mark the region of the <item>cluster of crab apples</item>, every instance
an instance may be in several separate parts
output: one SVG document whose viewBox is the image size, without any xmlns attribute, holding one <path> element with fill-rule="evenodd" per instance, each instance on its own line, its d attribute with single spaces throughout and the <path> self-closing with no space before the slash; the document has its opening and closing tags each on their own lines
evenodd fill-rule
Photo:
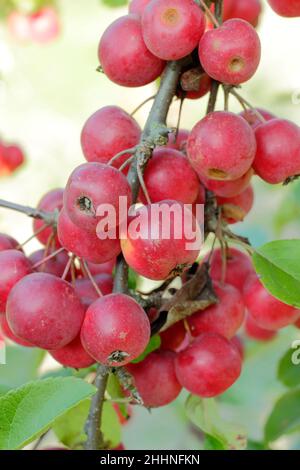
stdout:
<svg viewBox="0 0 300 470">
<path fill-rule="evenodd" d="M 87 367 L 97 362 L 114 368 L 126 366 L 146 407 L 163 406 L 176 399 L 182 388 L 202 397 L 211 397 L 221 394 L 237 380 L 241 372 L 243 356 L 236 334 L 244 324 L 247 335 L 258 340 L 270 340 L 278 330 L 299 321 L 300 311 L 279 301 L 266 290 L 255 273 L 249 255 L 235 248 L 216 249 L 205 259 L 197 248 L 190 249 L 187 243 L 201 231 L 201 222 L 195 215 L 196 205 L 205 205 L 207 194 L 213 194 L 223 226 L 242 221 L 251 209 L 253 202 L 252 178 L 256 176 L 271 184 L 283 183 L 300 174 L 300 130 L 297 125 L 261 109 L 247 109 L 239 115 L 227 111 L 213 111 L 197 122 L 191 131 L 180 129 L 176 135 L 170 134 L 166 145 L 156 147 L 143 175 L 144 186 L 140 190 L 137 209 L 133 214 L 129 209 L 134 199 L 126 174 L 129 161 L 141 142 L 141 129 L 133 117 L 117 106 L 105 106 L 89 117 L 82 130 L 81 143 L 86 162 L 73 170 L 64 189 L 54 189 L 43 197 L 37 207 L 48 217 L 34 220 L 34 234 L 44 247 L 27 257 L 18 242 L 3 233 L 0 237 L 0 317 L 3 334 L 20 345 L 45 349 L 62 365 L 79 368 Z M 177 91 L 179 97 L 196 99 L 207 93 L 213 79 L 231 88 L 248 80 L 254 75 L 260 60 L 260 40 L 255 29 L 260 11 L 258 1 L 246 2 L 256 8 L 256 17 L 230 18 L 219 26 L 209 27 L 203 10 L 193 0 L 133 0 L 129 8 L 130 13 L 109 26 L 100 40 L 99 57 L 103 71 L 113 82 L 125 86 L 143 86 L 163 75 L 167 60 L 184 60 Z M 182 284 L 186 282 L 184 272 L 194 263 L 208 262 L 218 302 L 179 321 L 161 333 L 161 346 L 138 363 L 131 362 L 142 354 L 151 339 L 151 323 L 156 320 L 157 311 L 144 310 L 137 300 L 126 293 L 112 292 L 115 262 L 120 253 L 134 273 L 152 280 L 164 281 L 177 272 Z M 168 239 L 162 236 L 162 218 L 151 218 L 152 210 L 163 207 L 182 212 L 180 237 L 170 211 L 167 216 L 170 230 Z M 142 220 L 155 229 L 158 237 L 145 236 L 135 237 L 128 229 L 130 222 L 139 225 Z M 101 206 L 114 208 L 113 237 L 103 223 Z M 126 200 L 125 209 L 120 211 L 120 200 Z"/>
</svg>

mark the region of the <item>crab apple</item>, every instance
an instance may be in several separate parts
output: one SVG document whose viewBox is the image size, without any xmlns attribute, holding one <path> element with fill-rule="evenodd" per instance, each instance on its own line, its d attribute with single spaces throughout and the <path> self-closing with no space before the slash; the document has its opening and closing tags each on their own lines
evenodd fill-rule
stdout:
<svg viewBox="0 0 300 470">
<path fill-rule="evenodd" d="M 238 249 L 230 247 L 224 252 L 226 265 L 224 282 L 237 288 L 242 293 L 244 288 L 249 277 L 253 275 L 254 269 L 250 257 Z M 214 250 L 210 259 L 210 276 L 215 281 L 222 281 L 223 271 L 222 250 L 219 248 Z M 209 260 L 207 256 L 206 261 Z"/>
<path fill-rule="evenodd" d="M 244 343 L 241 337 L 237 335 L 231 339 L 231 341 L 237 349 L 239 352 L 242 359 L 243 360 L 244 360 L 245 354 L 245 348 Z"/>
<path fill-rule="evenodd" d="M 195 125 L 189 136 L 187 144 L 187 156 L 192 165 L 199 175 L 210 179 L 223 180 L 235 180 L 241 177 L 248 171 L 252 164 L 255 156 L 256 146 L 255 137 L 253 131 L 247 122 L 241 117 L 230 112 L 217 111 L 209 114 Z"/>
<path fill-rule="evenodd" d="M 259 18 L 262 11 L 262 6 L 260 0 L 224 0 L 223 21 L 230 20 L 228 19 L 237 18 L 242 19 L 250 23 L 255 28 L 258 24 Z M 228 9 L 225 8 L 228 3 Z"/>
<path fill-rule="evenodd" d="M 5 163 L 8 168 L 10 171 L 14 171 L 23 164 L 25 160 L 25 156 L 24 153 L 20 147 L 16 145 L 7 145 L 5 149 Z"/>
<path fill-rule="evenodd" d="M 60 31 L 60 24 L 58 15 L 55 9 L 49 6 L 41 9 L 38 11 L 30 15 L 30 31 L 31 39 L 37 42 L 42 44 L 47 43 L 52 41 L 59 35 Z"/>
<path fill-rule="evenodd" d="M 100 219 L 97 212 L 99 206 L 108 204 L 114 209 L 116 216 L 116 225 L 120 223 L 119 214 L 121 205 L 120 198 L 123 197 L 128 210 L 132 201 L 132 194 L 130 186 L 124 174 L 115 168 L 105 164 L 96 162 L 89 162 L 79 166 L 73 171 L 68 180 L 64 193 L 63 202 L 64 200 L 64 208 L 73 223 L 89 231 L 94 232 Z"/>
<path fill-rule="evenodd" d="M 199 56 L 201 64 L 203 68 L 209 76 L 216 80 L 227 84 L 238 85 L 247 81 L 253 76 L 257 69 L 260 62 L 261 48 L 259 37 L 253 27 L 246 21 L 239 19 L 232 19 L 227 21 L 217 28 L 212 30 L 208 30 L 202 37 L 199 44 Z"/>
<path fill-rule="evenodd" d="M 32 265 L 40 264 L 34 269 L 39 272 L 44 272 L 55 275 L 55 276 L 60 277 L 62 276 L 64 272 L 69 259 L 67 252 L 63 251 L 58 253 L 45 261 L 41 263 L 43 259 L 51 255 L 54 251 L 52 248 L 48 251 L 41 249 L 34 252 L 27 258 L 31 261 Z"/>
<path fill-rule="evenodd" d="M 46 193 L 38 203 L 37 209 L 46 211 L 47 212 L 52 212 L 56 210 L 60 211 L 63 205 L 63 189 L 58 188 L 50 191 Z M 36 234 L 36 238 L 40 241 L 40 243 L 46 246 L 51 239 L 53 245 L 57 248 L 59 248 L 60 244 L 56 233 L 56 229 L 52 227 L 46 227 L 42 231 L 42 228 L 45 224 L 44 220 L 38 219 L 34 219 L 33 224 L 33 230 Z M 41 230 L 39 233 L 36 233 Z"/>
<path fill-rule="evenodd" d="M 180 78 L 180 87 L 178 91 L 177 90 L 177 95 L 181 98 L 194 99 L 198 99 L 206 95 L 210 91 L 211 87 L 211 78 L 203 71 L 201 67 L 196 67 L 183 72 Z"/>
<path fill-rule="evenodd" d="M 81 330 L 81 341 L 86 351 L 99 362 L 111 366 L 121 366 L 126 364 L 136 358 L 143 352 L 149 341 L 150 337 L 150 324 L 147 315 L 139 304 L 132 298 L 124 294 L 111 294 L 102 297 L 90 305 L 87 311 Z"/>
<path fill-rule="evenodd" d="M 244 175 L 237 179 L 228 181 L 227 180 L 223 181 L 218 180 L 208 179 L 204 177 L 201 177 L 201 181 L 208 190 L 213 191 L 216 196 L 231 198 L 240 194 L 245 190 L 246 190 L 249 185 L 254 172 L 251 167 Z"/>
<path fill-rule="evenodd" d="M 31 38 L 31 28 L 30 19 L 29 15 L 17 11 L 13 11 L 8 17 L 7 22 L 8 29 L 11 35 L 18 41 L 23 42 L 28 42 Z"/>
<path fill-rule="evenodd" d="M 122 86 L 133 87 L 137 87 L 145 85 L 152 82 L 160 76 L 165 66 L 165 62 L 156 56 L 147 48 L 142 35 L 142 30 L 140 18 L 134 14 L 129 14 L 114 21 L 106 30 L 102 36 L 99 44 L 98 53 L 99 60 L 104 72 L 110 80 Z"/>
<path fill-rule="evenodd" d="M 160 349 L 165 350 L 177 351 L 180 347 L 184 340 L 186 336 L 186 330 L 183 321 L 179 321 L 164 331 L 160 333 L 161 342 Z"/>
<path fill-rule="evenodd" d="M 168 137 L 168 142 L 166 146 L 166 148 L 171 148 L 185 153 L 187 141 L 190 131 L 185 129 L 179 129 L 177 133 L 178 134 L 170 133 Z"/>
<path fill-rule="evenodd" d="M 128 9 L 129 13 L 135 14 L 141 16 L 142 16 L 143 13 L 145 8 L 151 0 L 131 0 L 129 4 Z"/>
<path fill-rule="evenodd" d="M 95 263 L 87 262 L 88 268 L 92 275 L 103 274 L 112 274 L 116 263 L 116 259 L 114 258 L 104 263 L 97 264 Z"/>
<path fill-rule="evenodd" d="M 16 283 L 21 279 L 28 274 L 32 272 L 32 266 L 30 262 L 22 252 L 14 249 L 10 249 L 0 252 L 0 313 L 4 313 L 8 296 L 11 290 Z"/>
<path fill-rule="evenodd" d="M 108 238 L 104 240 L 100 240 L 95 233 L 89 232 L 83 228 L 76 225 L 72 222 L 65 210 L 63 210 L 59 213 L 57 228 L 59 240 L 61 244 L 65 249 L 90 262 L 95 263 L 103 263 L 116 257 L 121 251 L 119 239 Z"/>
<path fill-rule="evenodd" d="M 240 114 L 251 126 L 254 131 L 255 129 L 266 121 L 269 121 L 276 118 L 276 116 L 268 111 L 261 108 L 255 108 L 255 110 L 251 109 L 243 110 Z M 257 112 L 261 115 L 264 120 L 261 119 L 257 113 Z"/>
<path fill-rule="evenodd" d="M 81 144 L 84 155 L 87 161 L 93 161 L 103 163 L 108 163 L 111 158 L 118 153 L 127 149 L 132 148 L 138 144 L 141 136 L 141 130 L 138 124 L 130 115 L 120 108 L 116 106 L 107 106 L 100 109 L 90 116 L 83 127 L 81 134 Z M 130 154 L 124 154 L 112 164 L 117 168 L 129 158 Z"/>
<path fill-rule="evenodd" d="M 196 337 L 204 333 L 216 333 L 230 340 L 236 333 L 242 324 L 245 316 L 245 307 L 241 292 L 230 284 L 223 284 L 214 282 L 214 289 L 218 298 L 218 302 L 203 311 L 201 310 L 192 315 L 187 319 L 192 336 Z"/>
<path fill-rule="evenodd" d="M 154 280 L 162 280 L 167 278 L 174 270 L 181 269 L 187 265 L 191 264 L 197 259 L 201 245 L 202 239 L 200 229 L 198 223 L 190 210 L 182 204 L 176 201 L 169 201 L 171 200 L 148 205 L 138 209 L 135 215 L 131 217 L 126 234 L 122 233 L 121 240 L 121 246 L 124 257 L 129 266 L 139 274 L 147 278 Z"/>
<path fill-rule="evenodd" d="M 67 282 L 48 273 L 33 273 L 22 278 L 14 287 L 8 296 L 6 313 L 8 323 L 14 334 L 40 348 L 49 350 L 54 349 L 59 349 L 72 341 L 79 333 L 84 317 L 85 312 L 83 307 L 72 286 Z"/>
<path fill-rule="evenodd" d="M 59 363 L 65 367 L 69 367 L 79 369 L 88 367 L 95 363 L 95 360 L 87 353 L 83 347 L 80 338 L 79 334 L 74 340 L 63 347 L 55 350 L 49 351 L 50 355 Z"/>
<path fill-rule="evenodd" d="M 0 252 L 6 250 L 14 249 L 18 249 L 19 243 L 12 237 L 6 234 L 2 233 L 0 233 Z"/>
<path fill-rule="evenodd" d="M 21 346 L 28 347 L 32 347 L 34 346 L 30 343 L 21 339 L 14 334 L 8 324 L 5 314 L 0 314 L 0 334 L 2 330 L 4 337 L 17 344 Z"/>
<path fill-rule="evenodd" d="M 290 121 L 282 119 L 273 119 L 258 127 L 255 131 L 255 135 L 257 143 L 257 150 L 253 165 L 255 172 L 265 181 L 271 184 L 276 184 L 281 183 L 289 178 L 300 174 L 300 127 Z"/>
<path fill-rule="evenodd" d="M 213 397 L 219 395 L 233 385 L 240 375 L 241 371 L 242 361 L 240 354 L 235 345 L 222 336 L 212 333 L 206 333 L 195 339 L 193 343 L 184 350 L 178 353 L 175 362 L 175 368 L 177 377 L 180 384 L 190 392 L 201 397 Z"/>
<path fill-rule="evenodd" d="M 99 298 L 99 295 L 96 290 L 90 279 L 84 278 L 82 279 L 76 279 L 74 286 L 75 291 L 85 308 L 88 308 L 93 302 Z M 113 281 L 112 276 L 108 274 L 103 273 L 101 274 L 97 274 L 93 276 L 94 281 L 103 295 L 107 295 L 111 293 L 113 288 Z"/>
<path fill-rule="evenodd" d="M 192 52 L 198 44 L 201 37 L 204 33 L 206 24 L 204 14 L 197 4 L 192 0 L 151 0 L 144 9 L 142 17 L 142 34 L 147 47 L 154 55 L 164 60 L 177 60 L 186 56 Z"/>
<path fill-rule="evenodd" d="M 229 198 L 217 197 L 217 204 L 221 207 L 222 213 L 222 217 L 228 224 L 232 224 L 243 221 L 247 214 L 249 213 L 253 206 L 254 200 L 254 192 L 252 186 L 250 185 L 241 193 L 236 196 Z"/>
<path fill-rule="evenodd" d="M 199 192 L 199 180 L 197 175 L 184 155 L 175 149 L 163 148 L 159 148 L 154 151 L 151 159 L 148 164 L 144 173 L 144 180 L 150 199 L 153 203 L 167 199 L 176 200 L 185 204 L 192 204 L 196 199 Z M 146 199 L 141 189 L 140 194 L 140 199 L 145 205 Z"/>
<path fill-rule="evenodd" d="M 279 15 L 285 17 L 299 17 L 300 15 L 300 0 L 288 0 L 290 1 L 282 0 L 268 0 L 268 2 L 272 9 Z"/>
<path fill-rule="evenodd" d="M 255 340 L 259 341 L 263 341 L 263 342 L 271 340 L 277 335 L 277 332 L 275 331 L 268 330 L 260 327 L 255 321 L 251 315 L 247 315 L 246 321 L 245 324 L 245 332 L 248 337 Z"/>
<path fill-rule="evenodd" d="M 141 362 L 127 365 L 127 369 L 134 379 L 135 385 L 144 403 L 144 407 L 158 407 L 167 405 L 176 399 L 182 388 L 176 377 L 174 363 L 176 355 L 173 351 L 156 351 L 151 353 Z"/>
<path fill-rule="evenodd" d="M 269 330 L 278 330 L 297 321 L 300 315 L 300 311 L 294 307 L 286 304 L 271 295 L 265 288 L 259 279 L 255 275 L 248 280 L 244 290 L 244 298 L 247 310 L 259 327 Z"/>
</svg>

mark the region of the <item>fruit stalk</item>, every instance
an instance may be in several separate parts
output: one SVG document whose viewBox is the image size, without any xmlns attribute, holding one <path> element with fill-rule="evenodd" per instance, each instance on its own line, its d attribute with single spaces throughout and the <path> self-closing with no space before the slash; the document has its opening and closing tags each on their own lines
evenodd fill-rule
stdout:
<svg viewBox="0 0 300 470">
<path fill-rule="evenodd" d="M 33 208 L 29 206 L 26 206 L 15 203 L 1 199 L 0 200 L 0 207 L 7 208 L 24 214 L 28 216 L 36 219 L 40 219 L 44 220 L 47 225 L 55 225 L 56 223 L 57 215 L 59 215 L 55 212 L 48 212 L 40 210 L 36 208 Z"/>
</svg>

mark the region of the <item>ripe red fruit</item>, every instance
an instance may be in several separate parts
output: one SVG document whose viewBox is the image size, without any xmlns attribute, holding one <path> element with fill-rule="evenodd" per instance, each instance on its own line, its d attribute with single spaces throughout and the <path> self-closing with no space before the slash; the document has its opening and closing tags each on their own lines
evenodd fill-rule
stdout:
<svg viewBox="0 0 300 470">
<path fill-rule="evenodd" d="M 63 204 L 63 189 L 59 188 L 58 189 L 54 189 L 46 193 L 42 198 L 38 204 L 37 209 L 49 212 L 58 211 L 62 208 Z M 46 246 L 49 240 L 53 238 L 52 245 L 59 249 L 60 245 L 56 232 L 56 229 L 52 227 L 47 227 L 35 236 L 40 242 L 40 243 Z M 43 220 L 39 219 L 34 219 L 33 224 L 33 231 L 38 232 L 45 224 Z"/>
<path fill-rule="evenodd" d="M 141 130 L 139 126 L 133 118 L 123 110 L 116 106 L 107 106 L 100 109 L 90 116 L 83 127 L 81 135 L 81 146 L 86 160 L 90 161 L 94 161 L 102 163 L 107 163 L 113 156 L 122 151 L 136 146 L 140 140 Z M 125 154 L 115 161 L 113 165 L 117 168 L 129 158 L 130 154 Z"/>
<path fill-rule="evenodd" d="M 93 162 L 80 165 L 73 171 L 68 180 L 64 193 L 64 209 L 73 223 L 89 231 L 94 232 L 100 219 L 97 213 L 98 206 L 109 204 L 115 210 L 116 218 L 116 226 L 120 223 L 119 216 L 120 206 L 120 197 L 126 198 L 124 203 L 127 204 L 127 212 L 132 202 L 132 194 L 130 186 L 124 174 L 112 167 L 101 163 Z"/>
<path fill-rule="evenodd" d="M 210 179 L 223 180 L 234 180 L 243 176 L 250 168 L 254 159 L 256 148 L 255 136 L 249 124 L 241 117 L 230 112 L 219 112 L 211 113 L 197 123 L 192 130 L 189 136 L 187 144 L 187 153 L 189 160 L 199 175 Z"/>
<path fill-rule="evenodd" d="M 255 340 L 264 342 L 273 339 L 277 334 L 277 332 L 275 331 L 268 330 L 260 327 L 255 321 L 251 315 L 247 315 L 247 316 L 245 324 L 245 332 L 248 337 Z"/>
<path fill-rule="evenodd" d="M 235 287 L 242 292 L 247 281 L 250 276 L 254 273 L 254 269 L 252 265 L 250 257 L 241 251 L 235 248 L 228 248 L 226 252 L 226 271 L 224 281 L 226 284 L 230 284 Z M 214 281 L 222 281 L 222 252 L 220 248 L 214 250 L 210 260 L 210 275 Z"/>
<path fill-rule="evenodd" d="M 252 317 L 259 327 L 269 330 L 277 330 L 295 322 L 300 317 L 300 310 L 297 309 L 280 301 L 269 293 L 262 284 L 259 279 L 254 276 L 254 277 L 250 279 L 245 287 L 244 294 L 244 299 L 249 313 Z"/>
<path fill-rule="evenodd" d="M 243 221 L 247 214 L 249 213 L 253 206 L 254 200 L 254 192 L 252 187 L 250 184 L 242 193 L 230 198 L 217 197 L 217 204 L 221 207 L 222 213 L 222 217 L 228 224 L 232 224 Z"/>
<path fill-rule="evenodd" d="M 32 272 L 31 263 L 21 251 L 13 249 L 11 249 L 0 252 L 0 313 L 4 313 L 5 311 L 7 299 L 10 292 L 14 285 L 21 279 L 28 274 Z"/>
<path fill-rule="evenodd" d="M 282 0 L 268 0 L 268 2 L 273 10 L 279 15 L 285 17 L 296 17 L 300 16 L 300 0 L 288 0 L 290 1 Z"/>
<path fill-rule="evenodd" d="M 199 44 L 199 57 L 202 66 L 209 76 L 221 82 L 233 85 L 237 85 L 247 81 L 254 75 L 259 65 L 261 52 L 261 47 L 259 38 L 254 28 L 246 21 L 239 19 L 231 19 L 222 24 L 219 28 L 208 30 L 202 37 Z"/>
<path fill-rule="evenodd" d="M 85 229 L 74 224 L 63 209 L 59 214 L 57 227 L 59 240 L 61 244 L 66 250 L 71 252 L 84 259 L 93 263 L 103 263 L 116 257 L 121 251 L 119 240 L 108 238 L 104 240 L 100 240 L 97 236 L 96 233 L 88 232 Z"/>
<path fill-rule="evenodd" d="M 258 127 L 255 132 L 257 144 L 257 149 L 253 167 L 256 173 L 265 181 L 271 184 L 281 183 L 290 177 L 300 174 L 300 128 L 295 124 L 290 121 L 282 119 L 273 119 Z"/>
<path fill-rule="evenodd" d="M 225 338 L 219 335 L 211 333 L 200 335 L 189 347 L 177 354 L 175 362 L 175 368 L 177 377 L 182 386 L 192 393 L 204 397 L 213 397 L 222 393 L 230 387 L 239 378 L 242 363 L 240 354 L 236 347 L 229 341 Z"/>
<path fill-rule="evenodd" d="M 180 347 L 184 340 L 186 336 L 186 330 L 183 321 L 178 321 L 173 325 L 166 330 L 160 333 L 161 342 L 160 349 L 163 350 L 167 350 L 176 351 Z"/>
<path fill-rule="evenodd" d="M 17 248 L 19 244 L 14 238 L 6 234 L 2 233 L 0 233 L 0 252 L 6 250 L 13 249 L 17 249 Z"/>
<path fill-rule="evenodd" d="M 11 291 L 8 298 L 6 313 L 8 323 L 14 334 L 38 347 L 45 349 L 59 349 L 72 341 L 79 333 L 84 316 L 84 309 L 72 286 L 65 281 L 47 273 L 34 273 L 26 276 L 17 283 Z"/>
<path fill-rule="evenodd" d="M 41 9 L 38 11 L 30 15 L 30 33 L 32 39 L 37 42 L 42 44 L 47 43 L 54 40 L 58 35 L 60 31 L 60 24 L 58 15 L 55 9 L 49 6 Z"/>
<path fill-rule="evenodd" d="M 255 112 L 251 109 L 243 110 L 240 114 L 251 126 L 254 131 L 258 126 L 259 126 L 264 123 Z M 268 121 L 276 118 L 276 116 L 268 111 L 265 110 L 260 108 L 255 108 L 265 120 L 266 121 Z"/>
<path fill-rule="evenodd" d="M 13 11 L 8 17 L 7 22 L 8 29 L 11 35 L 17 40 L 21 42 L 28 42 L 31 38 L 31 32 L 30 17 L 27 15 L 17 11 Z"/>
<path fill-rule="evenodd" d="M 69 260 L 69 256 L 68 256 L 67 252 L 63 251 L 57 254 L 44 262 L 34 269 L 39 272 L 44 272 L 55 275 L 55 276 L 60 277 L 63 275 L 64 271 Z M 41 249 L 34 252 L 29 256 L 29 260 L 31 261 L 32 265 L 39 263 L 46 257 L 51 255 L 54 250 L 45 251 L 45 249 Z"/>
<path fill-rule="evenodd" d="M 74 287 L 76 293 L 85 307 L 86 309 L 95 301 L 100 297 L 91 281 L 87 277 L 82 279 L 76 279 Z M 111 293 L 113 288 L 113 281 L 112 276 L 108 274 L 103 273 L 101 274 L 97 274 L 93 276 L 95 282 L 103 295 L 107 295 Z"/>
<path fill-rule="evenodd" d="M 258 26 L 259 17 L 262 11 L 262 6 L 260 0 L 224 0 L 223 17 L 223 21 L 233 18 L 237 18 L 242 19 L 250 23 L 254 27 Z"/>
<path fill-rule="evenodd" d="M 131 2 L 129 4 L 128 9 L 129 13 L 135 14 L 141 16 L 142 16 L 144 10 L 147 5 L 151 0 L 131 0 Z"/>
<path fill-rule="evenodd" d="M 89 262 L 87 262 L 88 266 L 89 269 L 92 275 L 103 274 L 112 274 L 116 263 L 116 259 L 115 258 L 111 260 L 104 263 L 97 264 Z"/>
<path fill-rule="evenodd" d="M 146 46 L 142 34 L 142 29 L 140 19 L 136 14 L 129 14 L 114 21 L 106 30 L 102 36 L 99 44 L 98 53 L 99 60 L 104 72 L 110 80 L 120 85 L 130 87 L 136 87 L 145 85 L 153 81 L 160 76 L 165 66 L 164 62 L 149 51 Z"/>
<path fill-rule="evenodd" d="M 190 316 L 187 320 L 190 327 L 191 334 L 196 337 L 204 333 L 216 333 L 230 340 L 236 333 L 242 324 L 244 319 L 245 311 L 245 307 L 241 292 L 230 284 L 223 284 L 214 282 L 214 288 L 218 298 L 218 303 L 209 307 L 203 311 L 199 311 Z"/>
<path fill-rule="evenodd" d="M 243 361 L 245 354 L 245 350 L 244 343 L 240 336 L 235 335 L 231 340 L 231 341 L 237 349 L 239 352 L 242 359 Z"/>
<path fill-rule="evenodd" d="M 192 204 L 196 199 L 199 192 L 199 180 L 197 175 L 184 155 L 175 149 L 163 148 L 158 148 L 153 152 L 153 156 L 146 168 L 144 175 L 144 179 L 149 196 L 152 203 L 158 202 L 166 199 L 170 199 L 178 201 L 184 204 Z M 142 190 L 140 192 L 140 199 L 145 204 L 146 200 Z"/>
<path fill-rule="evenodd" d="M 124 257 L 129 266 L 139 274 L 153 280 L 161 280 L 167 278 L 172 271 L 194 262 L 198 258 L 201 242 L 201 235 L 199 226 L 195 218 L 189 210 L 180 203 L 176 201 L 161 201 L 161 202 L 144 206 L 137 211 L 136 215 L 130 220 L 129 227 L 126 234 L 122 234 L 121 246 Z M 138 233 L 135 232 L 138 227 Z"/>
<path fill-rule="evenodd" d="M 182 388 L 177 379 L 175 373 L 175 367 L 174 362 L 176 355 L 170 351 L 156 351 L 149 354 L 143 361 L 136 364 L 128 364 L 127 369 L 134 379 L 135 385 L 144 403 L 144 407 L 158 407 L 167 405 L 176 399 Z"/>
<path fill-rule="evenodd" d="M 69 367 L 79 369 L 88 367 L 95 363 L 95 361 L 85 350 L 82 345 L 79 334 L 72 342 L 61 348 L 53 351 L 49 351 L 50 355 L 58 362 L 65 367 Z"/>
<path fill-rule="evenodd" d="M 184 57 L 192 52 L 198 44 L 201 37 L 205 30 L 205 18 L 203 12 L 193 0 L 151 0 L 144 9 L 142 17 L 142 34 L 147 47 L 154 55 L 164 60 L 177 60 Z"/>
<path fill-rule="evenodd" d="M 187 70 L 181 75 L 180 82 L 180 87 L 177 93 L 178 97 L 182 98 L 193 99 L 198 99 L 206 95 L 210 91 L 211 87 L 211 78 L 203 71 L 201 67 L 198 67 Z"/>
<path fill-rule="evenodd" d="M 172 148 L 180 151 L 185 152 L 186 148 L 187 140 L 190 133 L 190 131 L 185 129 L 179 129 L 177 135 L 173 133 L 169 134 L 168 141 L 167 145 L 165 146 L 168 148 Z"/>
<path fill-rule="evenodd" d="M 230 198 L 238 195 L 242 193 L 249 185 L 254 172 L 251 167 L 243 176 L 235 180 L 227 181 L 222 181 L 218 180 L 208 179 L 204 177 L 200 177 L 202 182 L 208 190 L 213 191 L 217 196 Z"/>
<path fill-rule="evenodd" d="M 100 298 L 89 307 L 86 313 L 81 332 L 81 341 L 86 351 L 99 362 L 111 366 L 121 366 L 126 364 L 136 358 L 143 352 L 149 341 L 150 337 L 150 324 L 147 315 L 139 304 L 132 298 L 123 294 L 112 294 Z"/>
<path fill-rule="evenodd" d="M 2 330 L 2 332 L 5 337 L 15 343 L 21 346 L 28 347 L 33 347 L 33 345 L 32 344 L 17 337 L 12 331 L 8 324 L 5 314 L 0 314 L 0 334 Z"/>
<path fill-rule="evenodd" d="M 9 145 L 5 147 L 5 163 L 7 167 L 11 172 L 14 171 L 24 163 L 25 159 L 24 153 L 20 147 L 16 145 Z"/>
</svg>

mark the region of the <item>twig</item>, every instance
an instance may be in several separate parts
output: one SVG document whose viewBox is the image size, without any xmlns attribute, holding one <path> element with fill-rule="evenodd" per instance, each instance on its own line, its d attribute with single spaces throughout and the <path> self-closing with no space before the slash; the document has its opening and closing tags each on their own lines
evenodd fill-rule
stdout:
<svg viewBox="0 0 300 470">
<path fill-rule="evenodd" d="M 231 88 L 229 89 L 229 93 L 236 97 L 237 99 L 243 107 L 245 110 L 245 105 L 252 111 L 261 122 L 266 122 L 266 120 L 262 114 L 254 107 L 243 97 L 235 90 L 235 89 Z"/>
<path fill-rule="evenodd" d="M 47 261 L 51 259 L 60 253 L 66 250 L 62 247 L 53 252 L 49 255 L 45 257 L 41 260 L 34 264 L 32 267 L 34 269 L 45 263 Z"/>
<path fill-rule="evenodd" d="M 216 17 L 208 7 L 204 1 L 205 0 L 198 0 L 200 4 L 204 10 L 207 16 L 210 20 L 212 23 L 216 28 L 220 26 L 220 24 Z"/>
<path fill-rule="evenodd" d="M 154 99 L 156 95 L 152 95 L 154 96 L 151 96 L 146 99 L 141 103 L 132 111 L 130 115 L 133 116 L 146 104 Z"/>
<path fill-rule="evenodd" d="M 100 297 L 104 296 L 101 290 L 97 284 L 90 270 L 86 261 L 84 260 L 82 260 L 82 264 L 85 271 L 95 290 L 99 296 Z"/>
<path fill-rule="evenodd" d="M 126 149 L 122 151 L 121 151 L 112 157 L 107 164 L 110 165 L 120 158 L 122 156 L 127 154 L 132 155 L 133 155 L 136 150 L 137 147 L 131 147 L 133 148 Z"/>
<path fill-rule="evenodd" d="M 57 221 L 58 213 L 58 211 L 50 212 L 43 211 L 38 209 L 27 206 L 22 205 L 1 199 L 0 200 L 0 207 L 1 207 L 13 210 L 24 214 L 28 216 L 36 219 L 40 219 L 44 220 L 47 225 L 55 225 Z"/>
</svg>

